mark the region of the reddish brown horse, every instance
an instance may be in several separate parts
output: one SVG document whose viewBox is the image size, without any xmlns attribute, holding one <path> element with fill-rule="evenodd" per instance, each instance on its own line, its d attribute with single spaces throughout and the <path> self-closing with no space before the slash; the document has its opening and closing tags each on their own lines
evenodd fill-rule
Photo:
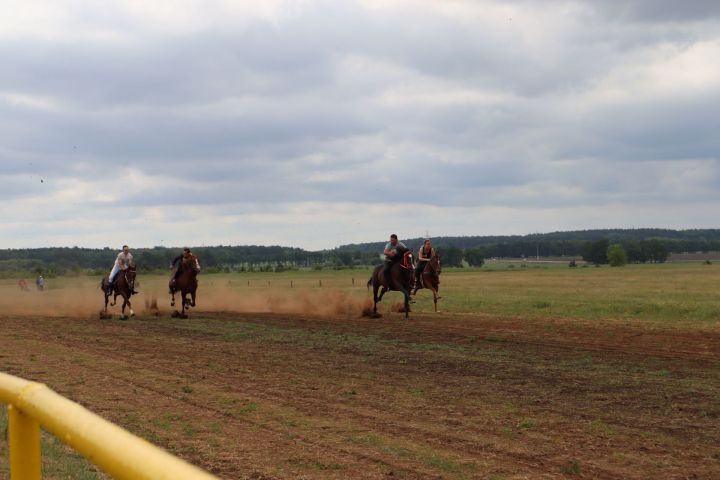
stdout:
<svg viewBox="0 0 720 480">
<path fill-rule="evenodd" d="M 367 284 L 368 288 L 371 284 L 373 288 L 373 298 L 374 302 L 373 313 L 377 316 L 377 303 L 381 301 L 384 294 L 390 290 L 403 292 L 404 298 L 404 304 L 405 318 L 409 317 L 410 291 L 414 281 L 413 258 L 412 251 L 402 247 L 397 248 L 396 258 L 390 270 L 390 285 L 387 285 L 387 281 L 384 274 L 384 264 L 376 266 Z M 377 291 L 382 287 L 379 296 Z"/>
<path fill-rule="evenodd" d="M 107 311 L 109 297 L 114 294 L 111 306 L 115 306 L 118 295 L 123 298 L 120 319 L 124 320 L 127 318 L 124 313 L 126 306 L 130 308 L 130 316 L 135 316 L 130 300 L 130 298 L 133 294 L 136 275 L 136 269 L 134 265 L 130 265 L 125 271 L 121 271 L 117 273 L 112 290 L 108 289 L 109 280 L 107 274 L 103 279 L 100 286 L 104 294 L 105 303 L 103 311 L 101 313 L 101 318 L 109 318 Z"/>
<path fill-rule="evenodd" d="M 181 318 L 187 318 L 186 310 L 189 310 L 190 306 L 195 307 L 196 303 L 196 292 L 198 284 L 197 275 L 200 270 L 200 266 L 198 257 L 191 253 L 187 258 L 182 258 L 178 267 L 179 271 L 177 279 L 171 278 L 169 285 L 169 292 L 172 296 L 171 301 L 171 306 L 175 306 L 175 293 L 180 291 L 182 303 L 182 312 L 175 312 L 173 316 L 178 316 Z M 186 297 L 190 295 L 190 300 Z"/>
<path fill-rule="evenodd" d="M 438 294 L 439 288 L 439 277 L 441 273 L 441 264 L 439 255 L 435 254 L 425 265 L 424 269 L 419 278 L 419 283 L 415 285 L 415 288 L 412 295 L 416 295 L 417 291 L 424 288 L 428 289 L 432 291 L 435 310 L 437 313 L 437 301 L 441 298 Z"/>
</svg>

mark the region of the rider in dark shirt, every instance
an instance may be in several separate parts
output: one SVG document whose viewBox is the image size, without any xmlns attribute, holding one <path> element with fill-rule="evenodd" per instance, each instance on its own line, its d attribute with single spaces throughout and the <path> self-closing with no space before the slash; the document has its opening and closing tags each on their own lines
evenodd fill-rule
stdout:
<svg viewBox="0 0 720 480">
<path fill-rule="evenodd" d="M 417 263 L 415 271 L 416 281 L 416 289 L 422 286 L 421 283 L 421 276 L 427 264 L 434 255 L 435 257 L 435 250 L 432 246 L 430 239 L 425 239 L 423 244 L 420 248 L 418 252 L 418 256 Z"/>
<path fill-rule="evenodd" d="M 172 278 L 171 281 L 174 285 L 182 270 L 181 267 L 183 259 L 188 259 L 192 255 L 191 250 L 187 247 L 185 247 L 182 253 L 173 259 L 170 266 L 170 270 L 174 268 L 177 263 L 178 265 Z"/>
</svg>

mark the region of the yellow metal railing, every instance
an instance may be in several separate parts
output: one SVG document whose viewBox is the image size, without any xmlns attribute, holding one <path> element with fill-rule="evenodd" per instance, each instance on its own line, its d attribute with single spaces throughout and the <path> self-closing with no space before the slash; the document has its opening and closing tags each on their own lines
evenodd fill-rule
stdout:
<svg viewBox="0 0 720 480">
<path fill-rule="evenodd" d="M 8 404 L 8 431 L 10 480 L 39 480 L 41 476 L 40 449 L 40 425 L 116 479 L 139 480 L 181 479 L 208 480 L 217 478 L 208 473 L 176 457 L 100 417 L 81 406 L 57 394 L 43 384 L 29 381 L 0 372 L 0 403 Z"/>
</svg>

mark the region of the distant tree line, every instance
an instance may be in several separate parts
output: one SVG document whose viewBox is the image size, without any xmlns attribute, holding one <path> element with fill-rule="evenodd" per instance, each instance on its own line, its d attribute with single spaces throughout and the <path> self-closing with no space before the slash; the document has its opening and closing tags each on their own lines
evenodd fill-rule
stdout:
<svg viewBox="0 0 720 480">
<path fill-rule="evenodd" d="M 608 247 L 615 244 L 621 245 L 629 263 L 664 262 L 670 253 L 720 251 L 720 229 L 688 230 L 644 229 L 592 230 L 511 236 L 436 237 L 431 240 L 441 256 L 444 266 L 482 266 L 485 260 L 491 258 L 531 258 L 537 255 L 544 257 L 581 257 L 589 262 L 599 264 L 608 263 Z M 333 249 L 314 251 L 282 246 L 226 246 L 194 247 L 193 251 L 198 254 L 205 271 L 276 271 L 297 268 L 345 268 L 374 265 L 382 261 L 381 253 L 386 241 L 347 245 Z M 119 249 L 94 249 L 74 247 L 70 248 L 0 249 L 0 273 L 39 272 L 49 275 L 92 271 L 98 273 L 109 271 Z M 132 249 L 138 268 L 142 271 L 167 269 L 172 259 L 180 252 L 180 248 L 154 247 Z M 422 243 L 423 238 L 401 239 L 409 247 L 417 250 Z"/>
<path fill-rule="evenodd" d="M 648 262 L 657 263 L 665 262 L 669 255 L 668 249 L 663 242 L 657 239 L 642 240 L 638 241 L 632 240 L 621 242 L 612 243 L 607 239 L 586 242 L 582 254 L 582 258 L 586 261 L 595 264 L 609 264 L 617 266 L 627 263 L 644 263 Z"/>
</svg>

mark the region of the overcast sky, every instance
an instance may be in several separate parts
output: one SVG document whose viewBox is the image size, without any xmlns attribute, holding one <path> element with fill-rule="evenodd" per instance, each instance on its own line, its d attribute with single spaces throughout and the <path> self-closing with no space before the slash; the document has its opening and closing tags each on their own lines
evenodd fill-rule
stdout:
<svg viewBox="0 0 720 480">
<path fill-rule="evenodd" d="M 720 196 L 720 2 L 660 0 L 616 1 L 345 0 L 341 1 L 136 1 L 110 2 L 4 0 L 0 24 L 0 248 L 70 246 L 91 247 L 274 244 L 320 249 L 348 243 L 385 240 L 393 231 L 403 238 L 420 236 L 513 234 L 610 227 L 717 228 Z"/>
</svg>

